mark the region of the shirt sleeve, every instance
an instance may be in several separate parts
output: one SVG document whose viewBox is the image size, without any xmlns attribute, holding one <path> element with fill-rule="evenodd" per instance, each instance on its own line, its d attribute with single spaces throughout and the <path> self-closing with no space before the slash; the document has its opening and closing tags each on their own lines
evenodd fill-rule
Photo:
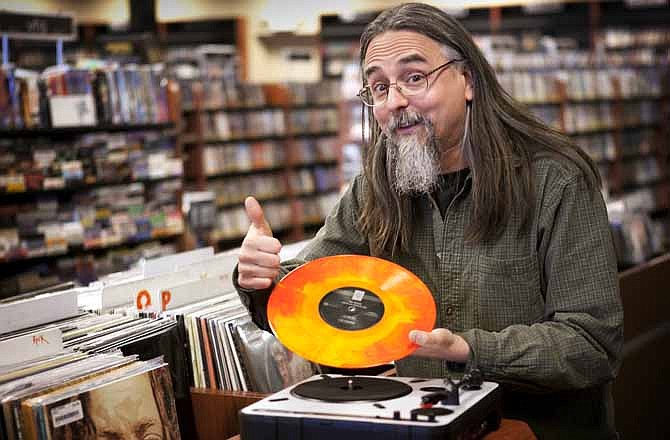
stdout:
<svg viewBox="0 0 670 440">
<path fill-rule="evenodd" d="M 623 310 L 619 294 L 616 259 L 604 202 L 600 193 L 588 188 L 584 178 L 580 176 L 549 189 L 539 212 L 537 246 L 546 285 L 544 321 L 530 325 L 511 325 L 498 332 L 473 329 L 460 333 L 472 348 L 468 367 L 478 367 L 488 379 L 539 390 L 555 390 L 587 387 L 608 382 L 615 377 L 620 364 L 623 341 Z"/>
</svg>

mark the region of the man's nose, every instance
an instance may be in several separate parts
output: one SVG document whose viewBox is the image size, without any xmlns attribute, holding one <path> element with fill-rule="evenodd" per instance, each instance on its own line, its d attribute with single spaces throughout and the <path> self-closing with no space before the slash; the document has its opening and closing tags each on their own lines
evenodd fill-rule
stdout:
<svg viewBox="0 0 670 440">
<path fill-rule="evenodd" d="M 403 95 L 402 91 L 396 84 L 392 84 L 389 88 L 387 97 L 386 104 L 389 110 L 393 111 L 397 109 L 406 107 L 408 104 L 407 98 Z"/>
</svg>

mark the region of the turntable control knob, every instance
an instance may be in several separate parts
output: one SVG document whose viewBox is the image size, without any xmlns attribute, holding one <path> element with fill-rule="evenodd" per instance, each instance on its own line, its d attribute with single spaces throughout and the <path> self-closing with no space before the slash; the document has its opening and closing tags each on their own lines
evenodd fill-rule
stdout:
<svg viewBox="0 0 670 440">
<path fill-rule="evenodd" d="M 464 376 L 461 382 L 463 389 L 468 390 L 476 390 L 481 389 L 483 382 L 483 376 L 480 370 L 474 368 L 472 371 Z"/>
<path fill-rule="evenodd" d="M 396 410 L 393 413 L 393 419 L 396 420 L 400 420 L 400 411 Z"/>
</svg>

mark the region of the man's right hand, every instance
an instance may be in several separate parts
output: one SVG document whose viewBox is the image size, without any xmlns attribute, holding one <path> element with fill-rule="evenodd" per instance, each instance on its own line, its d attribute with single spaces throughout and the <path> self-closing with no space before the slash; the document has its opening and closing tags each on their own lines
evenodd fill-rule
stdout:
<svg viewBox="0 0 670 440">
<path fill-rule="evenodd" d="M 245 201 L 246 212 L 251 223 L 242 244 L 239 258 L 238 271 L 238 283 L 240 287 L 251 289 L 262 289 L 270 287 L 279 273 L 280 261 L 279 253 L 281 249 L 281 242 L 272 236 L 271 228 L 265 219 L 263 211 L 257 200 L 252 197 L 247 197 Z"/>
</svg>

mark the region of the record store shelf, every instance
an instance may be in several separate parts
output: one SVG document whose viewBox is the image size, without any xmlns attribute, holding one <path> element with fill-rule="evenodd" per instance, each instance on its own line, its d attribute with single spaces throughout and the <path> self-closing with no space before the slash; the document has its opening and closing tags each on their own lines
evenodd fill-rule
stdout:
<svg viewBox="0 0 670 440">
<path fill-rule="evenodd" d="M 103 133 L 122 132 L 152 130 L 166 130 L 175 128 L 175 124 L 171 122 L 167 123 L 151 124 L 96 125 L 92 126 L 77 126 L 65 127 L 43 128 L 28 128 L 20 129 L 0 130 L 0 138 L 19 138 L 52 137 L 60 137 L 71 136 L 94 133 Z"/>
<path fill-rule="evenodd" d="M 133 247 L 154 241 L 169 242 L 177 239 L 182 236 L 182 232 L 174 232 L 172 233 L 162 233 L 147 237 L 129 239 L 119 242 L 102 245 L 85 246 L 83 245 L 69 245 L 62 249 L 51 251 L 44 250 L 44 252 L 33 256 L 26 255 L 24 256 L 0 257 L 0 269 L 8 271 L 13 270 L 15 266 L 20 267 L 28 262 L 31 264 L 38 264 L 54 260 L 63 257 L 76 257 L 90 255 L 102 255 L 112 250 L 116 250 L 128 247 Z"/>
<path fill-rule="evenodd" d="M 136 179 L 130 178 L 121 179 L 114 181 L 105 180 L 89 183 L 78 183 L 65 186 L 61 188 L 30 189 L 23 191 L 4 191 L 0 190 L 0 194 L 3 198 L 3 201 L 12 199 L 13 203 L 24 198 L 29 199 L 38 196 L 68 194 L 98 188 L 120 185 L 127 185 L 135 183 L 141 183 L 152 184 L 177 179 L 182 179 L 182 174 L 175 175 L 150 178 L 140 178 Z"/>
</svg>

